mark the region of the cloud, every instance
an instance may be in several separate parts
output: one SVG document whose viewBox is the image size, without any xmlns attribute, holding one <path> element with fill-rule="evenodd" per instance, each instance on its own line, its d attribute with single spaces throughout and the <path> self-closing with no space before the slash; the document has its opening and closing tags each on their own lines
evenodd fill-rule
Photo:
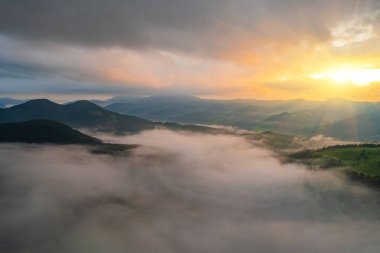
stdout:
<svg viewBox="0 0 380 253">
<path fill-rule="evenodd" d="M 1 5 L 0 32 L 6 35 L 38 41 L 64 43 L 91 46 L 109 47 L 118 46 L 133 49 L 159 49 L 165 51 L 176 51 L 189 52 L 193 54 L 220 55 L 231 49 L 236 50 L 236 45 L 245 46 L 253 43 L 253 49 L 270 41 L 274 43 L 293 43 L 307 37 L 311 40 L 327 41 L 330 37 L 330 28 L 341 21 L 358 12 L 372 11 L 376 7 L 376 1 L 368 0 L 358 3 L 353 0 L 343 0 L 333 1 L 321 0 L 310 2 L 299 0 L 272 0 L 266 1 L 256 0 L 252 1 L 240 0 L 236 1 L 224 0 L 196 0 L 192 1 L 180 0 L 159 0 L 154 2 L 146 0 L 137 1 L 133 0 L 122 1 L 116 0 L 107 1 L 107 4 L 100 0 L 91 1 L 87 0 L 50 1 L 36 0 L 32 1 L 24 0 L 22 1 L 3 1 Z"/>
<path fill-rule="evenodd" d="M 73 93 L 70 83 L 87 90 L 91 90 L 90 82 L 94 84 L 93 93 L 99 92 L 97 86 L 111 87 L 107 92 L 113 94 L 121 92 L 120 86 L 159 87 L 197 95 L 268 98 L 274 95 L 275 91 L 266 91 L 265 83 L 273 83 L 284 78 L 290 79 L 310 75 L 310 70 L 324 72 L 328 66 L 353 61 L 342 57 L 353 54 L 351 41 L 362 41 L 354 44 L 360 54 L 354 59 L 361 62 L 365 53 L 374 55 L 378 52 L 377 39 L 371 35 L 379 33 L 378 17 L 374 13 L 380 8 L 375 0 L 358 1 L 354 0 L 319 1 L 285 0 L 252 1 L 242 0 L 185 0 L 127 1 L 111 0 L 106 3 L 100 0 L 52 1 L 35 0 L 11 1 L 5 0 L 0 5 L 0 70 L 11 76 L 12 80 L 2 78 L 1 84 L 9 90 L 15 85 L 21 88 L 26 84 L 25 76 L 35 78 L 43 84 L 55 79 L 62 83 L 68 82 L 67 93 Z M 53 93 L 58 89 L 53 81 L 50 89 L 34 86 L 43 93 Z M 332 48 L 333 41 L 343 41 L 344 47 Z M 375 56 L 369 61 L 375 64 L 379 61 Z M 358 22 L 350 23 L 356 17 L 361 17 Z M 9 65 L 14 66 L 9 74 Z M 290 98 L 285 93 L 281 98 Z"/>
<path fill-rule="evenodd" d="M 350 23 L 352 24 L 343 24 L 339 25 L 335 30 L 334 28 L 333 34 L 335 38 L 332 44 L 336 47 L 343 47 L 347 45 L 352 43 L 365 41 L 370 39 L 376 36 L 373 31 L 374 29 L 372 25 L 368 24 L 354 23 Z"/>
<path fill-rule="evenodd" d="M 319 149 L 325 147 L 337 145 L 357 144 L 357 142 L 344 141 L 336 139 L 335 138 L 322 135 L 317 135 L 309 138 L 299 137 L 294 137 L 293 143 L 302 149 Z"/>
<path fill-rule="evenodd" d="M 252 252 L 378 252 L 379 224 L 377 193 L 347 181 L 341 176 L 328 172 L 309 171 L 301 166 L 280 164 L 269 151 L 256 147 L 242 139 L 230 136 L 192 134 L 155 130 L 136 135 L 117 138 L 119 142 L 144 144 L 128 156 L 91 155 L 82 147 L 40 146 L 0 144 L 0 172 L 1 176 L 0 215 L 7 218 L 0 221 L 0 248 L 2 252 L 126 252 Z"/>
<path fill-rule="evenodd" d="M 167 52 L 139 52 L 117 48 L 103 48 L 93 49 L 60 45 L 51 45 L 47 47 L 42 45 L 32 44 L 0 36 L 0 70 L 2 74 L 0 78 L 1 92 L 5 94 L 19 94 L 42 93 L 63 94 L 81 94 L 85 93 L 94 94 L 102 93 L 112 95 L 123 93 L 144 95 L 165 94 L 178 94 L 184 93 L 200 95 L 210 93 L 216 94 L 231 88 L 223 81 L 232 79 L 237 75 L 248 75 L 247 70 L 228 63 L 182 55 L 177 55 Z M 235 85 L 240 81 L 234 81 Z M 217 80 L 213 76 L 218 76 Z"/>
<path fill-rule="evenodd" d="M 273 36 L 277 32 L 290 34 L 290 29 L 280 30 L 285 24 L 289 28 L 293 26 L 299 30 L 312 30 L 316 36 L 323 38 L 328 33 L 320 16 L 324 15 L 320 11 L 317 16 L 311 12 L 321 10 L 332 12 L 339 8 L 349 9 L 346 1 L 336 1 L 339 3 L 326 6 L 327 1 L 318 1 L 314 4 L 306 4 L 302 1 L 248 1 L 208 0 L 204 1 L 162 0 L 153 2 L 145 0 L 136 1 L 132 0 L 125 1 L 111 0 L 105 5 L 103 1 L 90 1 L 86 0 L 74 1 L 35 1 L 3 1 L 1 8 L 0 31 L 6 34 L 44 41 L 53 41 L 100 46 L 124 46 L 130 48 L 157 48 L 204 51 L 203 47 L 220 49 L 227 46 L 234 38 L 222 32 L 249 37 L 249 33 L 261 32 L 263 36 Z M 276 31 L 264 30 L 266 22 L 269 28 L 276 28 Z M 300 12 L 302 11 L 311 14 L 307 19 Z M 296 21 L 296 17 L 302 18 L 303 22 Z M 285 21 L 281 25 L 278 20 Z M 296 16 L 291 17 L 290 13 Z"/>
</svg>

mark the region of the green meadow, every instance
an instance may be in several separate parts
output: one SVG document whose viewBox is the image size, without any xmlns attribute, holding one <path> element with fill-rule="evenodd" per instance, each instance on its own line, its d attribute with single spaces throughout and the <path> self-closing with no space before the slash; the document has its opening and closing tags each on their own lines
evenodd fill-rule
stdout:
<svg viewBox="0 0 380 253">
<path fill-rule="evenodd" d="M 353 173 L 360 176 L 380 177 L 380 145 L 370 144 L 364 144 L 362 145 L 357 145 L 335 146 L 325 148 L 317 150 L 309 150 L 303 151 L 290 155 L 290 158 L 296 160 L 300 161 L 314 168 L 340 168 L 346 172 Z"/>
</svg>

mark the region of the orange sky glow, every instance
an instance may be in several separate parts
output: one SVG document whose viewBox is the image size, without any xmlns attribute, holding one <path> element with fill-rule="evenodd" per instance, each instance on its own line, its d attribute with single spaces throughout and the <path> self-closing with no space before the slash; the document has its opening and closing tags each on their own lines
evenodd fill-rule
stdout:
<svg viewBox="0 0 380 253">
<path fill-rule="evenodd" d="M 239 0 L 235 2 L 207 0 L 193 3 L 178 1 L 174 12 L 141 2 L 141 6 L 115 3 L 110 4 L 111 16 L 105 20 L 101 11 L 96 9 L 78 13 L 86 22 L 76 24 L 75 29 L 66 27 L 78 10 L 76 5 L 62 4 L 62 13 L 57 12 L 57 23 L 44 23 L 45 13 L 40 13 L 41 23 L 30 23 L 26 26 L 18 20 L 29 13 L 14 13 L 0 22 L 10 27 L 0 26 L 0 71 L 5 73 L 0 81 L 1 94 L 19 96 L 46 94 L 57 97 L 78 96 L 95 96 L 100 97 L 127 94 L 132 90 L 136 93 L 144 95 L 159 93 L 181 93 L 210 98 L 247 98 L 273 100 L 282 99 L 297 99 L 324 100 L 335 97 L 363 101 L 380 101 L 380 4 L 375 0 L 300 1 L 278 0 L 264 1 L 254 0 L 250 2 Z M 152 9 L 149 17 L 145 15 L 148 7 Z M 11 2 L 9 9 L 15 11 Z M 57 6 L 53 6 L 55 10 L 60 10 Z"/>
</svg>

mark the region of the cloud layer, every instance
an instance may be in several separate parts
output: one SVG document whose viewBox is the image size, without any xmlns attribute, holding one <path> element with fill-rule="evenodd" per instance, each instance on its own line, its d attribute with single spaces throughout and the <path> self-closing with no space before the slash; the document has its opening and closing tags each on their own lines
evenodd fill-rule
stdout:
<svg viewBox="0 0 380 253">
<path fill-rule="evenodd" d="M 355 1 L 337 1 L 333 3 L 323 0 L 307 3 L 303 1 L 280 1 L 276 0 L 264 1 L 248 1 L 208 0 L 204 1 L 160 0 L 155 2 L 144 0 L 136 1 L 132 0 L 124 1 L 114 0 L 108 1 L 106 6 L 103 1 L 90 1 L 86 0 L 72 1 L 35 1 L 3 1 L 1 7 L 0 31 L 6 34 L 38 40 L 73 43 L 98 46 L 120 46 L 130 48 L 151 48 L 206 51 L 223 50 L 241 39 L 242 35 L 261 37 L 277 36 L 282 39 L 285 33 L 288 37 L 297 37 L 289 28 L 293 27 L 298 32 L 312 32 L 316 38 L 323 39 L 329 36 L 329 25 L 336 20 L 336 12 L 352 11 L 355 7 Z"/>
<path fill-rule="evenodd" d="M 294 165 L 282 165 L 267 151 L 256 147 L 242 139 L 230 136 L 196 135 L 156 130 L 125 138 L 118 138 L 119 142 L 144 144 L 129 156 L 114 157 L 90 154 L 84 148 L 76 147 L 0 145 L 1 203 L 0 212 L 2 217 L 9 217 L 0 222 L 1 252 L 126 252 L 253 252 L 379 252 L 378 242 L 380 217 L 378 213 L 377 193 L 347 181 L 339 176 L 328 172 L 309 171 Z"/>
<path fill-rule="evenodd" d="M 1 78 L 2 92 L 20 94 L 25 86 L 25 94 L 29 93 L 28 86 L 40 93 L 84 93 L 114 94 L 142 89 L 138 93 L 154 93 L 157 88 L 192 94 L 237 96 L 245 94 L 252 97 L 269 98 L 278 92 L 278 97 L 290 97 L 295 91 L 277 90 L 266 84 L 286 80 L 292 83 L 300 80 L 305 83 L 296 94 L 301 97 L 308 97 L 308 89 L 316 87 L 305 76 L 347 63 L 362 67 L 369 64 L 377 68 L 380 64 L 378 57 L 379 10 L 378 0 L 303 1 L 299 0 L 236 0 L 158 0 L 153 2 L 146 0 L 109 1 L 89 0 L 47 1 L 37 0 L 10 1 L 0 2 L 0 72 L 7 74 Z"/>
</svg>

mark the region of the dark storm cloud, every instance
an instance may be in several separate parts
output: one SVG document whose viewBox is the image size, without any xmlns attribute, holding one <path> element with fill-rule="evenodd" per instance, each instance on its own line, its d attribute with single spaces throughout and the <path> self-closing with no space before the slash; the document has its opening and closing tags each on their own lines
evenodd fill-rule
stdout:
<svg viewBox="0 0 380 253">
<path fill-rule="evenodd" d="M 98 46 L 120 46 L 130 48 L 157 48 L 205 52 L 216 51 L 228 48 L 237 41 L 257 37 L 278 38 L 294 40 L 306 35 L 315 39 L 324 40 L 329 37 L 329 27 L 348 15 L 352 15 L 359 7 L 364 10 L 374 6 L 374 1 L 363 1 L 347 0 L 328 1 L 324 0 L 312 1 L 290 0 L 257 0 L 253 1 L 243 0 L 234 1 L 230 0 L 116 0 L 105 1 L 99 0 L 69 0 L 65 1 L 23 0 L 19 1 L 3 0 L 0 4 L 0 33 L 18 37 L 46 41 Z"/>
</svg>

